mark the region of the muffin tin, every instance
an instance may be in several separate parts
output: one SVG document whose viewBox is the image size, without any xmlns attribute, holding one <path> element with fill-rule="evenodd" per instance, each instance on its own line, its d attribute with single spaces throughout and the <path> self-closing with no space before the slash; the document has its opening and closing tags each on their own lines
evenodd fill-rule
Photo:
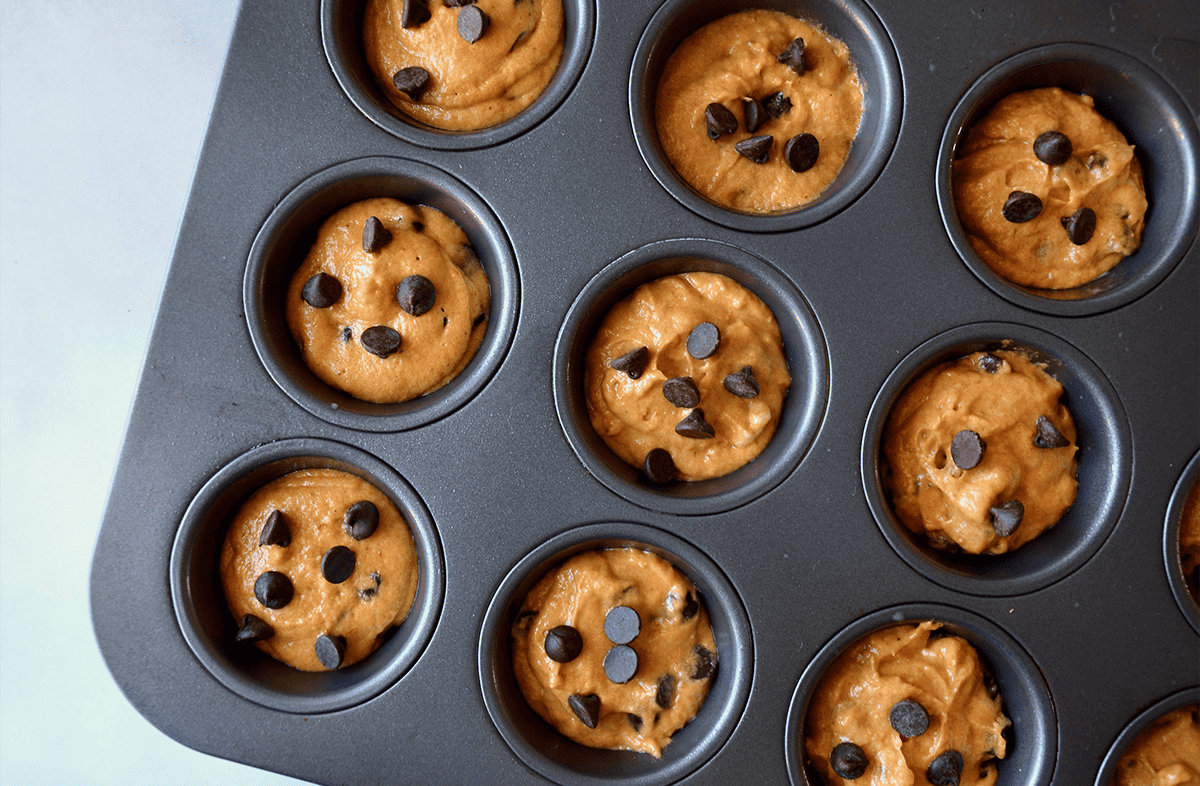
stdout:
<svg viewBox="0 0 1200 786">
<path fill-rule="evenodd" d="M 174 740 L 214 755 L 317 782 L 808 783 L 799 737 L 813 681 L 843 646 L 874 628 L 933 616 L 978 645 L 1014 721 L 1000 785 L 1103 783 L 1125 742 L 1161 708 L 1199 699 L 1200 611 L 1182 588 L 1173 536 L 1200 445 L 1200 254 L 1197 250 L 1196 20 L 1183 0 L 1090 9 L 1062 0 L 996 8 L 953 2 L 798 0 L 759 3 L 820 22 L 848 43 L 866 85 L 866 120 L 847 169 L 821 201 L 792 215 L 760 217 L 717 211 L 675 180 L 654 142 L 652 85 L 670 48 L 691 28 L 745 5 L 713 0 L 567 0 L 564 64 L 545 96 L 512 122 L 474 134 L 445 134 L 412 125 L 388 107 L 366 76 L 355 34 L 361 2 L 264 0 L 242 6 L 183 220 L 94 557 L 90 593 L 96 636 L 112 674 L 133 705 Z M 660 489 L 644 485 L 597 440 L 581 403 L 582 351 L 603 308 L 643 280 L 684 269 L 722 270 L 760 294 L 779 319 L 794 380 L 776 438 L 758 460 L 725 479 Z M 508 669 L 508 630 L 519 598 L 548 567 L 584 548 L 634 543 L 671 559 L 699 586 L 712 618 L 721 661 L 709 699 L 660 759 L 570 744 L 527 709 Z M 1080 499 L 1057 528 L 1010 556 L 965 559 L 932 552 L 899 527 L 880 492 L 876 454 L 885 411 L 908 379 L 942 358 L 1012 344 L 1045 359 L 1080 424 Z M 483 347 L 461 377 L 438 393 L 401 406 L 366 405 L 327 389 L 302 366 L 282 319 L 282 287 L 322 218 L 349 201 L 388 194 L 436 206 L 462 223 L 490 277 L 492 315 Z M 215 564 L 229 512 L 256 487 L 286 470 L 335 465 L 366 477 L 390 495 L 414 526 L 423 578 L 412 615 L 368 661 L 334 674 L 301 674 L 234 644 Z M 965 244 L 948 195 L 949 162 L 965 125 L 1008 89 L 1053 83 L 1090 92 L 1142 153 L 1150 204 L 1143 248 L 1095 284 L 1062 294 L 1023 290 L 991 278 Z"/>
</svg>

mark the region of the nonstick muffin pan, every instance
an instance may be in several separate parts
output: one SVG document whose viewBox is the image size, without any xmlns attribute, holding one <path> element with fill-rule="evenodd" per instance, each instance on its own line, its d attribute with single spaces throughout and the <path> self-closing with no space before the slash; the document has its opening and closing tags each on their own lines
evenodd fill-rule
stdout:
<svg viewBox="0 0 1200 786">
<path fill-rule="evenodd" d="M 976 644 L 1013 720 L 999 784 L 1104 784 L 1123 745 L 1161 709 L 1200 699 L 1200 612 L 1183 587 L 1173 535 L 1200 449 L 1200 254 L 1197 250 L 1197 18 L 1186 1 L 1096 7 L 1061 1 L 1004 5 L 890 0 L 800 0 L 756 3 L 817 21 L 848 43 L 866 88 L 865 119 L 847 167 L 822 200 L 789 216 L 749 216 L 713 209 L 675 179 L 654 140 L 652 87 L 671 47 L 699 24 L 745 6 L 708 0 L 567 0 L 564 62 L 545 96 L 511 123 L 474 134 L 444 134 L 406 122 L 367 80 L 355 31 L 361 2 L 262 0 L 242 6 L 183 220 L 96 551 L 90 585 L 95 634 L 112 674 L 133 705 L 174 740 L 211 754 L 320 783 L 809 783 L 799 738 L 812 685 L 840 649 L 874 628 L 933 617 Z M 688 486 L 651 487 L 613 457 L 591 428 L 582 401 L 582 353 L 602 309 L 648 278 L 683 270 L 722 270 L 763 297 L 779 320 L 794 381 L 774 441 L 754 463 L 726 478 Z M 553 564 L 584 548 L 633 544 L 669 558 L 702 590 L 721 659 L 708 701 L 659 759 L 571 744 L 524 706 L 508 666 L 508 630 L 522 594 Z M 880 489 L 877 459 L 882 420 L 907 380 L 949 356 L 1011 345 L 1036 355 L 1062 384 L 1079 426 L 1080 498 L 1057 527 L 1013 555 L 971 559 L 933 552 L 897 524 Z M 281 291 L 323 217 L 366 196 L 395 196 L 436 206 L 463 225 L 490 277 L 492 314 L 482 348 L 459 380 L 408 405 L 367 405 L 330 390 L 304 368 L 282 320 Z M 330 674 L 301 674 L 234 644 L 215 563 L 230 511 L 257 487 L 291 468 L 341 467 L 375 482 L 408 516 L 420 554 L 423 579 L 411 617 L 364 663 Z M 1059 294 L 1025 290 L 998 281 L 970 254 L 948 194 L 950 162 L 966 125 L 1008 90 L 1049 84 L 1090 92 L 1142 155 L 1150 206 L 1142 248 L 1095 284 Z"/>
</svg>

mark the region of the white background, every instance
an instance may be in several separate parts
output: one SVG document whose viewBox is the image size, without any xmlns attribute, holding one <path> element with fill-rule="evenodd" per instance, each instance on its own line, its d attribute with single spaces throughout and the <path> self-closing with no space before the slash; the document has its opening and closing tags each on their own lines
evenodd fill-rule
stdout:
<svg viewBox="0 0 1200 786">
<path fill-rule="evenodd" d="M 236 14 L 237 0 L 0 0 L 0 785 L 38 784 L 284 784 L 301 782 L 194 752 L 164 735 L 142 718 L 120 693 L 102 661 L 92 631 L 87 593 L 91 558 L 155 313 Z"/>
</svg>

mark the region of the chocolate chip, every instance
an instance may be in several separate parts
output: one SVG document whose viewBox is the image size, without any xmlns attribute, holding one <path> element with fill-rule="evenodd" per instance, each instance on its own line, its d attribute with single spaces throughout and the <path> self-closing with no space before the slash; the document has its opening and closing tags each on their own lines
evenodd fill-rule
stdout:
<svg viewBox="0 0 1200 786">
<path fill-rule="evenodd" d="M 1040 416 L 1036 422 L 1036 434 L 1034 438 L 1034 443 L 1036 447 L 1044 449 L 1052 449 L 1070 446 L 1070 441 L 1062 434 L 1046 416 Z"/>
<path fill-rule="evenodd" d="M 353 573 L 356 563 L 355 553 L 350 549 L 341 545 L 336 545 L 327 550 L 321 559 L 320 565 L 322 574 L 326 581 L 333 584 L 339 584 L 347 580 Z"/>
<path fill-rule="evenodd" d="M 615 644 L 626 644 L 634 640 L 640 632 L 640 618 L 635 610 L 627 606 L 616 606 L 607 612 L 604 624 L 605 635 Z"/>
<path fill-rule="evenodd" d="M 730 109 L 719 103 L 713 102 L 707 105 L 705 109 L 705 116 L 706 130 L 710 139 L 717 140 L 720 136 L 736 133 L 738 126 L 736 118 Z"/>
<path fill-rule="evenodd" d="M 1042 209 L 1042 202 L 1040 198 L 1031 193 L 1013 190 L 1007 198 L 1002 209 L 1003 217 L 1011 223 L 1025 223 L 1037 217 Z"/>
<path fill-rule="evenodd" d="M 236 635 L 235 640 L 239 642 L 250 642 L 266 640 L 274 636 L 274 630 L 269 624 L 254 615 L 246 614 Z"/>
<path fill-rule="evenodd" d="M 662 675 L 657 682 L 655 700 L 657 706 L 664 710 L 670 709 L 673 703 L 675 695 L 676 679 L 674 675 L 668 673 Z"/>
<path fill-rule="evenodd" d="M 430 19 L 430 13 L 425 0 L 404 0 L 401 15 L 401 25 L 403 29 L 408 29 L 418 26 L 422 24 Z"/>
<path fill-rule="evenodd" d="M 1083 207 L 1070 216 L 1061 219 L 1061 223 L 1066 230 L 1070 241 L 1075 245 L 1084 245 L 1091 239 L 1096 228 L 1096 214 L 1091 208 Z"/>
<path fill-rule="evenodd" d="M 353 336 L 353 330 L 347 326 L 342 328 L 340 335 L 341 340 L 344 342 L 350 341 Z"/>
<path fill-rule="evenodd" d="M 889 713 L 889 723 L 895 731 L 905 737 L 912 738 L 925 733 L 928 729 L 930 721 L 929 714 L 921 704 L 911 699 L 904 699 L 894 704 Z"/>
<path fill-rule="evenodd" d="M 643 725 L 643 720 L 640 715 L 632 713 L 627 713 L 627 718 L 631 726 L 635 732 L 640 732 Z"/>
<path fill-rule="evenodd" d="M 777 56 L 777 60 L 790 68 L 797 74 L 802 74 L 806 70 L 805 51 L 805 41 L 801 38 L 796 38 L 785 50 L 785 51 Z"/>
<path fill-rule="evenodd" d="M 851 742 L 842 742 L 833 748 L 830 755 L 830 764 L 835 773 L 840 777 L 851 780 L 855 780 L 863 775 L 868 765 L 869 761 L 861 747 Z"/>
<path fill-rule="evenodd" d="M 361 500 L 348 507 L 343 517 L 343 529 L 350 537 L 357 541 L 363 540 L 371 536 L 376 530 L 379 524 L 380 516 L 378 509 L 375 504 L 368 500 Z"/>
<path fill-rule="evenodd" d="M 1073 151 L 1072 143 L 1067 136 L 1057 131 L 1046 131 L 1039 135 L 1033 143 L 1033 149 L 1036 157 L 1044 163 L 1053 166 L 1061 165 L 1071 158 Z"/>
<path fill-rule="evenodd" d="M 664 396 L 672 405 L 682 408 L 694 408 L 700 403 L 700 393 L 695 381 L 690 377 L 685 376 L 668 379 L 662 385 L 662 392 Z"/>
<path fill-rule="evenodd" d="M 695 408 L 686 417 L 675 426 L 675 432 L 685 437 L 696 439 L 708 439 L 716 437 L 713 427 L 706 421 L 702 408 Z"/>
<path fill-rule="evenodd" d="M 340 299 L 343 289 L 339 280 L 333 276 L 320 272 L 309 278 L 302 288 L 301 297 L 309 306 L 322 309 L 330 307 Z"/>
<path fill-rule="evenodd" d="M 793 171 L 800 173 L 807 171 L 815 165 L 819 156 L 820 148 L 818 139 L 810 133 L 806 132 L 793 137 L 785 144 L 784 155 L 786 162 Z"/>
<path fill-rule="evenodd" d="M 1008 537 L 1014 533 L 1023 519 L 1024 509 L 1023 503 L 1014 499 L 989 509 L 993 529 L 999 537 Z"/>
<path fill-rule="evenodd" d="M 559 663 L 567 663 L 578 657 L 582 650 L 583 644 L 581 635 L 576 629 L 568 625 L 560 625 L 547 631 L 543 645 L 545 652 L 550 659 Z"/>
<path fill-rule="evenodd" d="M 1004 362 L 1001 358 L 991 353 L 986 353 L 978 357 L 978 366 L 985 372 L 990 374 L 994 373 L 1002 367 Z"/>
<path fill-rule="evenodd" d="M 281 511 L 273 510 L 269 516 L 260 534 L 259 545 L 274 545 L 282 547 L 288 546 L 291 541 L 291 532 Z"/>
<path fill-rule="evenodd" d="M 636 674 L 638 666 L 638 658 L 636 652 L 629 645 L 620 644 L 611 648 L 605 657 L 603 663 L 605 673 L 609 680 L 616 684 L 625 684 Z"/>
<path fill-rule="evenodd" d="M 401 336 L 397 331 L 387 326 L 378 325 L 365 329 L 360 338 L 360 342 L 367 351 L 382 358 L 386 358 L 398 351 L 401 343 Z"/>
<path fill-rule="evenodd" d="M 942 753 L 931 762 L 927 770 L 927 778 L 933 786 L 958 786 L 965 763 L 962 754 L 954 750 L 949 750 Z"/>
<path fill-rule="evenodd" d="M 594 729 L 598 722 L 601 705 L 600 698 L 595 694 L 582 695 L 573 693 L 568 699 L 569 705 L 581 722 L 589 728 Z"/>
<path fill-rule="evenodd" d="M 731 393 L 742 398 L 756 398 L 760 393 L 760 386 L 753 374 L 752 367 L 747 365 L 738 372 L 728 375 L 724 380 L 724 387 Z"/>
<path fill-rule="evenodd" d="M 716 664 L 713 653 L 702 645 L 698 644 L 694 646 L 693 652 L 695 659 L 691 675 L 692 680 L 699 680 L 706 679 L 712 676 L 716 669 Z"/>
<path fill-rule="evenodd" d="M 699 605 L 695 595 L 689 590 L 685 596 L 685 601 L 681 613 L 681 618 L 685 621 L 691 619 L 698 613 Z"/>
<path fill-rule="evenodd" d="M 784 92 L 777 92 L 762 99 L 761 103 L 764 110 L 768 117 L 772 119 L 777 119 L 788 112 L 792 106 L 791 100 L 785 96 Z"/>
<path fill-rule="evenodd" d="M 490 21 L 488 16 L 475 5 L 467 5 L 460 9 L 457 16 L 457 28 L 461 37 L 470 44 L 477 42 L 486 32 Z"/>
<path fill-rule="evenodd" d="M 689 334 L 686 344 L 689 355 L 696 359 L 705 359 L 713 355 L 719 346 L 720 338 L 720 332 L 716 325 L 710 322 L 702 322 L 694 327 Z"/>
<path fill-rule="evenodd" d="M 751 98 L 747 99 L 743 99 L 743 122 L 747 133 L 753 134 L 761 125 L 764 121 L 764 112 L 760 103 L 754 99 Z"/>
<path fill-rule="evenodd" d="M 393 234 L 383 224 L 379 218 L 372 216 L 365 221 L 362 238 L 362 246 L 365 252 L 374 254 L 379 252 L 388 245 L 393 238 Z"/>
<path fill-rule="evenodd" d="M 986 443 L 977 432 L 964 429 L 955 434 L 952 440 L 951 449 L 951 455 L 957 467 L 964 470 L 972 469 L 978 465 L 986 451 Z"/>
<path fill-rule="evenodd" d="M 757 135 L 738 142 L 734 145 L 735 150 L 741 155 L 752 162 L 758 164 L 766 164 L 773 141 L 772 135 Z"/>
<path fill-rule="evenodd" d="M 393 84 L 397 90 L 408 95 L 412 101 L 419 102 L 423 94 L 430 87 L 430 74 L 424 69 L 418 66 L 411 66 L 398 70 L 393 76 Z"/>
<path fill-rule="evenodd" d="M 647 347 L 641 346 L 609 362 L 612 368 L 619 371 L 623 371 L 632 379 L 638 380 L 648 365 L 650 353 Z"/>
<path fill-rule="evenodd" d="M 340 636 L 332 636 L 328 634 L 323 634 L 316 639 L 314 650 L 320 663 L 328 670 L 334 670 L 340 667 L 344 659 L 346 644 L 344 637 Z"/>
<path fill-rule="evenodd" d="M 661 485 L 674 481 L 677 477 L 678 471 L 669 452 L 662 448 L 653 448 L 647 455 L 644 461 L 643 468 L 644 473 L 651 483 Z"/>
<path fill-rule="evenodd" d="M 420 316 L 428 312 L 434 305 L 436 298 L 436 290 L 432 282 L 424 276 L 415 274 L 405 277 L 396 288 L 395 296 L 401 308 L 406 312 L 414 316 Z"/>
<path fill-rule="evenodd" d="M 255 598 L 265 607 L 272 609 L 279 609 L 287 606 L 293 598 L 294 590 L 292 583 L 285 574 L 275 571 L 266 571 L 256 579 L 254 587 Z"/>
</svg>

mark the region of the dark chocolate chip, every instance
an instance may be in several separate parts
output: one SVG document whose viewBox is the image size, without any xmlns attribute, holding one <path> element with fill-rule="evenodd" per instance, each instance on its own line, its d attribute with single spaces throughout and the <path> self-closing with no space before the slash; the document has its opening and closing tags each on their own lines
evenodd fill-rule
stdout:
<svg viewBox="0 0 1200 786">
<path fill-rule="evenodd" d="M 777 56 L 777 60 L 790 68 L 797 74 L 803 74 L 806 69 L 805 52 L 805 41 L 801 38 L 796 38 L 785 50 L 785 51 Z"/>
<path fill-rule="evenodd" d="M 1062 434 L 1046 416 L 1039 416 L 1036 422 L 1036 434 L 1034 438 L 1034 445 L 1039 448 L 1046 449 L 1052 449 L 1066 447 L 1072 443 Z"/>
<path fill-rule="evenodd" d="M 337 278 L 323 272 L 319 272 L 307 280 L 302 289 L 301 297 L 309 306 L 322 309 L 330 307 L 340 299 L 343 289 L 341 284 Z"/>
<path fill-rule="evenodd" d="M 403 29 L 408 29 L 418 26 L 422 24 L 430 19 L 430 13 L 425 0 L 404 0 L 401 15 L 401 25 Z"/>
<path fill-rule="evenodd" d="M 401 344 L 401 335 L 396 331 L 388 326 L 378 325 L 365 329 L 360 338 L 360 342 L 367 351 L 382 358 L 386 358 L 398 351 Z"/>
<path fill-rule="evenodd" d="M 610 366 L 619 371 L 623 371 L 632 379 L 638 380 L 648 365 L 650 353 L 646 346 L 641 346 L 610 362 Z"/>
<path fill-rule="evenodd" d="M 985 353 L 979 357 L 978 362 L 979 367 L 986 373 L 994 373 L 1002 367 L 1004 362 L 1001 358 L 991 353 Z"/>
<path fill-rule="evenodd" d="M 1091 239 L 1096 228 L 1096 214 L 1091 208 L 1083 207 L 1070 216 L 1061 219 L 1061 223 L 1067 232 L 1069 240 L 1075 245 L 1084 245 Z"/>
<path fill-rule="evenodd" d="M 235 637 L 237 642 L 250 642 L 266 640 L 274 636 L 274 630 L 269 624 L 254 615 L 247 614 L 243 617 L 241 625 Z"/>
<path fill-rule="evenodd" d="M 282 547 L 288 546 L 291 541 L 291 532 L 281 511 L 273 510 L 269 516 L 260 534 L 259 545 L 274 545 Z"/>
<path fill-rule="evenodd" d="M 735 150 L 741 155 L 752 162 L 758 164 L 766 164 L 774 138 L 770 135 L 757 135 L 738 142 L 734 145 Z"/>
<path fill-rule="evenodd" d="M 676 679 L 674 675 L 667 673 L 661 676 L 657 682 L 655 700 L 657 706 L 664 710 L 670 709 L 673 703 L 675 695 Z"/>
<path fill-rule="evenodd" d="M 457 16 L 457 28 L 461 37 L 470 44 L 477 42 L 486 32 L 490 21 L 488 16 L 475 5 L 467 5 L 460 9 Z"/>
<path fill-rule="evenodd" d="M 576 629 L 568 625 L 560 625 L 547 631 L 544 641 L 544 649 L 548 657 L 552 660 L 559 663 L 567 663 L 578 657 L 582 650 L 583 644 L 581 635 Z"/>
<path fill-rule="evenodd" d="M 675 426 L 675 432 L 685 437 L 696 439 L 708 439 L 716 437 L 713 427 L 706 420 L 702 408 L 695 408 L 686 417 Z"/>
<path fill-rule="evenodd" d="M 962 754 L 954 750 L 949 750 L 942 753 L 931 762 L 926 773 L 927 778 L 933 786 L 959 786 L 961 776 L 965 763 Z"/>
<path fill-rule="evenodd" d="M 738 126 L 737 121 L 732 111 L 720 103 L 712 102 L 705 107 L 705 116 L 706 130 L 710 139 L 716 140 L 721 136 L 736 133 Z"/>
<path fill-rule="evenodd" d="M 646 456 L 643 466 L 643 471 L 650 482 L 657 485 L 662 485 L 674 481 L 677 477 L 678 471 L 669 452 L 662 448 L 653 448 Z"/>
<path fill-rule="evenodd" d="M 928 712 L 920 703 L 910 699 L 904 699 L 894 704 L 889 713 L 889 723 L 895 731 L 905 737 L 911 738 L 922 735 L 928 730 L 930 719 Z"/>
<path fill-rule="evenodd" d="M 605 657 L 603 663 L 605 674 L 611 682 L 618 684 L 625 684 L 636 674 L 638 666 L 638 658 L 636 652 L 629 645 L 620 644 L 611 648 Z"/>
<path fill-rule="evenodd" d="M 760 393 L 760 386 L 753 374 L 752 367 L 747 365 L 738 372 L 728 375 L 724 380 L 724 387 L 731 393 L 742 398 L 756 398 Z"/>
<path fill-rule="evenodd" d="M 264 606 L 271 609 L 279 609 L 287 606 L 293 598 L 294 590 L 292 583 L 285 574 L 275 571 L 266 571 L 257 578 L 254 587 L 255 598 Z"/>
<path fill-rule="evenodd" d="M 323 634 L 316 639 L 314 650 L 320 663 L 328 670 L 334 670 L 340 667 L 344 659 L 346 644 L 345 639 L 341 636 L 334 636 Z"/>
<path fill-rule="evenodd" d="M 398 70 L 393 76 L 393 84 L 397 90 L 408 95 L 412 101 L 419 102 L 424 93 L 430 86 L 430 74 L 424 69 L 418 66 L 411 66 Z"/>
<path fill-rule="evenodd" d="M 747 133 L 753 134 L 761 126 L 764 121 L 764 111 L 761 104 L 755 99 L 750 98 L 748 99 L 743 99 L 743 122 Z"/>
<path fill-rule="evenodd" d="M 762 99 L 761 103 L 764 111 L 770 119 L 777 119 L 788 112 L 792 106 L 791 100 L 782 92 L 777 92 Z"/>
<path fill-rule="evenodd" d="M 712 676 L 716 669 L 716 664 L 713 653 L 702 645 L 696 644 L 693 651 L 695 659 L 691 675 L 692 680 L 699 680 L 706 679 Z"/>
<path fill-rule="evenodd" d="M 357 541 L 363 540 L 371 536 L 376 530 L 379 524 L 380 516 L 378 509 L 370 500 L 361 500 L 351 505 L 346 511 L 343 518 L 343 529 L 350 537 Z"/>
<path fill-rule="evenodd" d="M 1023 519 L 1024 509 L 1023 503 L 1014 499 L 989 509 L 993 529 L 999 537 L 1008 537 L 1014 533 Z"/>
<path fill-rule="evenodd" d="M 634 640 L 640 632 L 640 618 L 635 610 L 627 606 L 615 606 L 607 612 L 604 624 L 605 635 L 615 644 L 626 644 Z"/>
<path fill-rule="evenodd" d="M 601 705 L 600 698 L 595 694 L 573 694 L 568 699 L 568 704 L 582 723 L 589 728 L 594 729 L 598 722 Z"/>
<path fill-rule="evenodd" d="M 1036 157 L 1044 163 L 1053 166 L 1061 165 L 1071 158 L 1073 151 L 1072 143 L 1067 136 L 1057 131 L 1046 131 L 1039 135 L 1033 143 L 1033 149 Z"/>
<path fill-rule="evenodd" d="M 635 732 L 640 732 L 643 725 L 643 720 L 640 715 L 632 713 L 627 713 L 627 718 L 631 726 Z"/>
<path fill-rule="evenodd" d="M 700 403 L 700 392 L 694 380 L 690 377 L 685 376 L 668 379 L 662 385 L 662 392 L 664 396 L 672 405 L 682 408 L 694 408 Z"/>
<path fill-rule="evenodd" d="M 1002 211 L 1004 218 L 1011 223 L 1024 223 L 1036 218 L 1042 210 L 1042 200 L 1034 194 L 1021 191 L 1012 191 L 1005 201 Z"/>
<path fill-rule="evenodd" d="M 715 354 L 720 342 L 720 332 L 716 325 L 710 322 L 702 322 L 694 327 L 689 334 L 686 344 L 689 355 L 696 359 L 705 359 Z"/>
<path fill-rule="evenodd" d="M 819 156 L 820 148 L 818 139 L 810 133 L 805 132 L 789 139 L 784 148 L 784 156 L 787 163 L 792 170 L 798 173 L 807 171 L 815 165 Z"/>
<path fill-rule="evenodd" d="M 376 595 L 378 591 L 378 589 L 374 587 L 367 587 L 358 591 L 359 598 L 364 601 L 368 601 Z"/>
<path fill-rule="evenodd" d="M 323 577 L 330 583 L 339 584 L 347 580 L 353 573 L 356 563 L 356 557 L 354 552 L 345 546 L 337 545 L 327 550 L 321 559 L 320 566 Z"/>
<path fill-rule="evenodd" d="M 951 455 L 957 467 L 964 470 L 972 469 L 979 464 L 986 451 L 986 443 L 977 432 L 964 429 L 955 434 L 952 440 L 951 449 Z"/>
<path fill-rule="evenodd" d="M 379 252 L 388 245 L 393 238 L 393 234 L 383 224 L 379 218 L 372 216 L 365 221 L 362 238 L 362 246 L 365 252 L 374 254 Z"/>
<path fill-rule="evenodd" d="M 694 594 L 689 590 L 685 596 L 685 601 L 681 613 L 682 619 L 686 621 L 696 616 L 699 610 L 699 604 Z"/>
<path fill-rule="evenodd" d="M 347 326 L 342 328 L 340 336 L 343 342 L 350 341 L 353 337 L 353 330 Z"/>
<path fill-rule="evenodd" d="M 851 780 L 855 780 L 863 775 L 868 765 L 869 761 L 861 747 L 851 742 L 842 742 L 833 748 L 830 755 L 830 764 L 835 773 L 840 777 Z"/>
<path fill-rule="evenodd" d="M 395 294 L 397 301 L 402 309 L 413 316 L 420 316 L 428 312 L 434 305 L 436 298 L 436 291 L 432 282 L 424 276 L 415 274 L 405 277 L 396 288 Z"/>
</svg>

